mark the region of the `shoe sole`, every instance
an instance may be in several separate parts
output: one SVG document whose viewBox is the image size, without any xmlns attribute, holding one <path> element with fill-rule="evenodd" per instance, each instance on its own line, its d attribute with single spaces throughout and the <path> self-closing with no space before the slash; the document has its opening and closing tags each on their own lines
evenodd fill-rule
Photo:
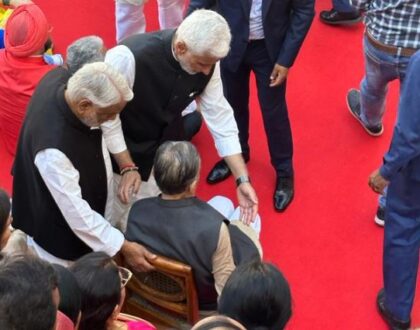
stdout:
<svg viewBox="0 0 420 330">
<path fill-rule="evenodd" d="M 324 23 L 330 25 L 351 25 L 356 24 L 362 21 L 363 18 L 361 17 L 359 17 L 355 19 L 348 20 L 336 21 L 338 22 L 331 21 L 327 21 L 320 17 L 320 20 Z"/>
<path fill-rule="evenodd" d="M 381 219 L 376 216 L 375 215 L 374 222 L 379 226 L 384 227 L 385 223 L 385 221 Z"/>
<path fill-rule="evenodd" d="M 382 124 L 382 128 L 380 132 L 376 133 L 371 132 L 365 125 L 361 119 L 353 113 L 348 100 L 348 97 L 346 97 L 346 101 L 347 107 L 350 113 L 361 125 L 366 132 L 371 136 L 377 137 L 382 135 L 384 131 L 384 127 Z M 350 93 L 350 92 L 355 89 L 351 89 L 348 93 Z"/>
</svg>

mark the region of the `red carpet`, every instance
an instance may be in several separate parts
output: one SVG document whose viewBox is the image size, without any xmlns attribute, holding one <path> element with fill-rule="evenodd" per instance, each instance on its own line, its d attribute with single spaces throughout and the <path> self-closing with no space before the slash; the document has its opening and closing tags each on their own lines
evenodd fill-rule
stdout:
<svg viewBox="0 0 420 330">
<path fill-rule="evenodd" d="M 316 16 L 308 37 L 295 65 L 291 71 L 288 83 L 288 103 L 294 137 L 295 152 L 296 194 L 293 204 L 284 214 L 278 214 L 273 211 L 271 199 L 275 176 L 269 162 L 268 152 L 254 87 L 252 94 L 251 159 L 249 169 L 260 200 L 260 213 L 263 220 L 262 241 L 266 260 L 276 263 L 284 272 L 291 283 L 294 303 L 294 315 L 288 329 L 310 329 L 383 330 L 387 329 L 376 311 L 375 304 L 376 293 L 382 285 L 382 242 L 383 230 L 374 224 L 373 219 L 377 207 L 376 196 L 368 187 L 367 180 L 370 173 L 380 165 L 383 154 L 388 149 L 396 114 L 399 84 L 391 84 L 385 119 L 385 134 L 379 138 L 371 138 L 348 113 L 345 103 L 345 92 L 352 87 L 357 87 L 364 71 L 361 43 L 363 30 L 363 24 L 353 27 L 331 27 L 321 24 Z M 67 45 L 79 36 L 97 34 L 104 38 L 110 48 L 114 43 L 114 22 L 113 1 L 59 1 L 34 0 L 44 9 L 54 28 L 53 34 L 57 51 L 64 52 Z M 211 142 L 208 132 L 204 130 L 193 140 L 201 152 L 203 160 L 202 176 L 205 176 L 217 158 L 214 148 L 207 147 Z M 199 193 L 202 198 L 208 198 L 216 194 L 222 194 L 235 198 L 233 180 L 210 187 L 203 180 Z M 12 161 L 0 143 L 0 158 L 1 164 L 0 185 L 10 190 L 11 184 L 9 172 Z M 149 30 L 157 29 L 155 0 L 149 0 L 147 7 Z M 415 325 L 420 325 L 420 303 L 416 304 L 413 315 Z M 317 11 L 330 7 L 330 1 L 318 0 Z"/>
</svg>

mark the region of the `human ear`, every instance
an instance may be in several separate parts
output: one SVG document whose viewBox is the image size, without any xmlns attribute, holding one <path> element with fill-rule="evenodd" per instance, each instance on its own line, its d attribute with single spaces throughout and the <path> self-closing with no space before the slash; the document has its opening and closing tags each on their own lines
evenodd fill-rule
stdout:
<svg viewBox="0 0 420 330">
<path fill-rule="evenodd" d="M 188 50 L 188 48 L 184 41 L 179 41 L 175 43 L 175 51 L 177 55 L 184 55 Z"/>
<path fill-rule="evenodd" d="M 77 105 L 78 110 L 81 114 L 85 114 L 85 113 L 89 112 L 89 110 L 93 107 L 93 103 L 90 100 L 86 99 L 82 99 Z"/>
</svg>

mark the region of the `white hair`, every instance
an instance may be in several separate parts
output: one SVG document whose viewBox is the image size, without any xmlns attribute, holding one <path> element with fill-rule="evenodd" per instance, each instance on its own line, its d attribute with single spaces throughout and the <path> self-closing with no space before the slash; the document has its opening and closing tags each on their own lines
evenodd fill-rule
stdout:
<svg viewBox="0 0 420 330">
<path fill-rule="evenodd" d="M 69 70 L 72 74 L 82 67 L 84 64 L 96 62 L 102 62 L 104 59 L 104 42 L 100 37 L 92 35 L 84 37 L 78 39 L 68 46 L 67 50 L 66 61 Z"/>
<path fill-rule="evenodd" d="M 220 59 L 225 57 L 228 53 L 230 48 L 231 36 L 230 30 L 228 24 L 224 18 L 216 12 L 209 10 L 200 9 L 195 11 L 183 20 L 176 31 L 175 42 L 183 41 L 191 52 L 196 55 L 208 55 Z M 233 2 L 238 0 L 229 0 Z"/>
<path fill-rule="evenodd" d="M 130 88 L 133 88 L 135 77 L 135 59 L 133 54 L 127 46 L 123 45 L 118 45 L 108 50 L 105 56 L 105 63 L 109 64 L 124 76 L 126 79 Z"/>
<path fill-rule="evenodd" d="M 108 64 L 101 62 L 98 62 L 85 65 L 74 74 L 69 80 L 67 86 L 67 96 L 71 102 L 78 102 L 83 99 L 87 99 L 100 108 L 105 108 L 117 104 L 122 101 L 130 101 L 134 96 L 132 91 L 129 87 L 126 79 Z"/>
</svg>

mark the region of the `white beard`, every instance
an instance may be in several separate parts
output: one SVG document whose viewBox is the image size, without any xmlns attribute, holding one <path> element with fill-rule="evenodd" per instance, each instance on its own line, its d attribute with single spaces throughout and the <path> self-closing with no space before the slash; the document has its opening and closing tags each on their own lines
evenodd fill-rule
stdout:
<svg viewBox="0 0 420 330">
<path fill-rule="evenodd" d="M 182 69 L 188 73 L 188 74 L 193 75 L 197 74 L 198 73 L 193 70 L 192 69 L 183 59 L 179 58 L 178 60 L 180 65 Z"/>
</svg>

